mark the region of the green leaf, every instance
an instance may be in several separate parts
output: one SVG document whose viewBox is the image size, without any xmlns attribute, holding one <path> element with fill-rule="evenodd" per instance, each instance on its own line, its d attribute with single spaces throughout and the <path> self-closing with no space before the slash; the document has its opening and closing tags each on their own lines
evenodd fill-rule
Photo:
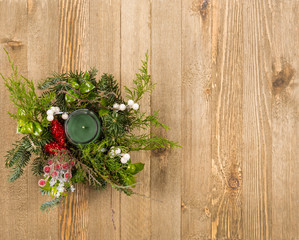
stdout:
<svg viewBox="0 0 299 240">
<path fill-rule="evenodd" d="M 102 98 L 100 101 L 100 103 L 101 105 L 106 107 L 107 105 L 108 107 L 108 102 L 106 98 Z"/>
<path fill-rule="evenodd" d="M 33 123 L 31 122 L 26 123 L 23 127 L 22 125 L 21 130 L 20 132 L 26 134 L 33 133 Z"/>
<path fill-rule="evenodd" d="M 134 176 L 132 176 L 128 175 L 124 180 L 125 180 L 125 182 L 127 185 L 128 186 L 135 184 L 136 184 L 136 180 Z M 134 187 L 136 186 L 131 186 Z"/>
<path fill-rule="evenodd" d="M 142 163 L 135 163 L 134 166 L 135 164 L 137 173 L 143 170 L 144 169 L 144 165 L 146 164 Z"/>
<path fill-rule="evenodd" d="M 65 94 L 65 100 L 68 104 L 69 103 L 76 101 L 76 98 L 73 98 L 75 97 L 79 97 L 80 96 L 76 93 L 75 93 L 73 89 L 71 89 L 67 92 L 70 93 L 68 94 Z M 69 95 L 69 94 L 71 94 L 71 95 L 75 96 L 73 97 Z"/>
<path fill-rule="evenodd" d="M 33 125 L 33 135 L 37 136 L 37 137 L 41 136 L 41 135 L 43 131 L 41 126 L 38 122 L 34 122 Z"/>
<path fill-rule="evenodd" d="M 51 190 L 51 194 L 50 192 L 51 197 L 55 197 L 56 191 L 57 193 L 57 189 L 54 185 Z"/>
<path fill-rule="evenodd" d="M 73 81 L 72 83 L 72 87 L 76 89 L 79 89 L 80 86 L 77 82 Z"/>
<path fill-rule="evenodd" d="M 127 170 L 129 172 L 134 175 L 143 170 L 145 164 L 143 163 L 137 163 L 133 164 L 129 164 Z"/>
<path fill-rule="evenodd" d="M 26 113 L 23 109 L 19 108 L 18 107 L 17 114 L 20 118 L 22 118 L 26 117 L 27 114 Z"/>
<path fill-rule="evenodd" d="M 109 113 L 109 109 L 105 109 L 103 108 L 99 110 L 99 116 L 103 116 L 108 114 Z"/>
<path fill-rule="evenodd" d="M 91 90 L 95 88 L 95 87 L 91 82 L 87 81 L 83 83 L 79 86 L 81 87 L 79 88 L 81 93 L 87 93 L 91 91 Z"/>
<path fill-rule="evenodd" d="M 42 187 L 40 188 L 46 191 L 51 191 L 51 187 L 49 183 L 49 182 L 48 180 L 46 184 L 44 187 Z"/>
<path fill-rule="evenodd" d="M 86 72 L 84 75 L 84 79 L 87 80 L 91 79 L 90 78 L 89 72 Z"/>
</svg>

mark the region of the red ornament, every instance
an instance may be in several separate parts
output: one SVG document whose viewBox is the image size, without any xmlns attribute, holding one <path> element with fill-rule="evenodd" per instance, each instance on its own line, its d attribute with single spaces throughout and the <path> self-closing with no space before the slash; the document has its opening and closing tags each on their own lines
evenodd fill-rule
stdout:
<svg viewBox="0 0 299 240">
<path fill-rule="evenodd" d="M 45 145 L 45 151 L 50 154 L 53 154 L 55 157 L 61 149 L 66 149 L 65 144 L 65 133 L 63 127 L 56 118 L 51 123 L 51 132 L 53 135 L 55 139 L 55 141 L 53 141 Z"/>
</svg>

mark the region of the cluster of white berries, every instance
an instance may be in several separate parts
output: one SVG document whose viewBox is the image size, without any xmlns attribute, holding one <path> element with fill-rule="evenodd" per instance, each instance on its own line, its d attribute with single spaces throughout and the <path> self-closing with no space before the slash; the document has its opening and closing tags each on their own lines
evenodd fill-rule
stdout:
<svg viewBox="0 0 299 240">
<path fill-rule="evenodd" d="M 110 158 L 112 158 L 116 156 L 121 156 L 121 163 L 125 164 L 126 163 L 130 160 L 130 154 L 127 153 L 123 154 L 122 155 L 121 150 L 122 149 L 113 147 L 110 149 L 109 156 L 110 154 Z"/>
<path fill-rule="evenodd" d="M 54 115 L 57 114 L 61 113 L 60 110 L 60 108 L 58 107 L 51 107 L 47 112 L 47 120 L 49 121 L 53 121 L 54 119 Z M 64 112 L 63 114 L 62 112 L 62 119 L 66 120 L 68 117 L 68 113 Z"/>
<path fill-rule="evenodd" d="M 128 107 L 128 109 L 131 108 L 135 110 L 138 110 L 139 109 L 139 105 L 138 103 L 134 103 L 134 101 L 133 100 L 129 100 L 128 103 L 127 107 L 125 104 L 121 104 L 115 103 L 113 105 L 113 109 L 123 111 L 127 109 Z"/>
</svg>

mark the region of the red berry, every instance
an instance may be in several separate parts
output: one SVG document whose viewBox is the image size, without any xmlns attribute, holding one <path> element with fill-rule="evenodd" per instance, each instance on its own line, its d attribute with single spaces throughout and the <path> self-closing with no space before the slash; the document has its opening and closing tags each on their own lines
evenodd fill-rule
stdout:
<svg viewBox="0 0 299 240">
<path fill-rule="evenodd" d="M 64 178 L 69 179 L 72 177 L 72 174 L 68 172 L 67 171 L 64 175 Z"/>
<path fill-rule="evenodd" d="M 65 170 L 67 170 L 69 167 L 68 163 L 66 163 L 62 165 L 62 169 Z"/>
<path fill-rule="evenodd" d="M 49 173 L 51 168 L 49 167 L 51 166 L 45 166 L 43 170 L 44 170 L 45 173 Z"/>
<path fill-rule="evenodd" d="M 44 187 L 46 185 L 46 181 L 44 179 L 40 179 L 38 182 L 38 184 L 40 187 Z"/>
<path fill-rule="evenodd" d="M 60 170 L 60 164 L 56 164 L 55 167 L 56 170 Z"/>
<path fill-rule="evenodd" d="M 54 171 L 51 173 L 51 177 L 54 177 L 52 178 L 57 177 L 58 173 L 57 171 Z"/>
</svg>

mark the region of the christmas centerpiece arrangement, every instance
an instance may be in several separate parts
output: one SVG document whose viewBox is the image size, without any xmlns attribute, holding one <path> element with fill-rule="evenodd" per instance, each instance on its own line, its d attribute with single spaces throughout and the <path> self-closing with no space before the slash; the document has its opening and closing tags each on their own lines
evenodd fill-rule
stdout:
<svg viewBox="0 0 299 240">
<path fill-rule="evenodd" d="M 150 150 L 161 148 L 170 148 L 178 146 L 176 143 L 152 134 L 137 134 L 136 129 L 146 129 L 152 126 L 168 129 L 166 125 L 158 121 L 158 111 L 148 115 L 141 112 L 139 103 L 144 94 L 152 91 L 154 86 L 148 73 L 148 57 L 146 53 L 146 58 L 138 72 L 131 88 L 124 87 L 125 97 L 121 96 L 121 91 L 117 82 L 111 74 L 103 74 L 99 80 L 96 79 L 97 69 L 92 69 L 85 72 L 80 71 L 56 74 L 39 83 L 40 94 L 38 94 L 32 81 L 19 74 L 17 68 L 8 56 L 13 73 L 7 77 L 1 75 L 9 92 L 12 103 L 17 107 L 17 111 L 9 112 L 10 116 L 17 121 L 17 132 L 23 134 L 7 154 L 5 163 L 7 167 L 12 169 L 9 181 L 14 181 L 22 175 L 25 167 L 31 162 L 33 174 L 39 176 L 38 184 L 42 194 L 49 195 L 54 199 L 41 205 L 41 210 L 48 210 L 59 203 L 71 192 L 75 191 L 74 184 L 79 183 L 87 184 L 97 189 L 101 190 L 109 184 L 116 189 L 130 195 L 134 193 L 134 188 L 137 183 L 137 178 L 136 174 L 143 170 L 144 164 L 131 159 L 131 151 Z"/>
</svg>

